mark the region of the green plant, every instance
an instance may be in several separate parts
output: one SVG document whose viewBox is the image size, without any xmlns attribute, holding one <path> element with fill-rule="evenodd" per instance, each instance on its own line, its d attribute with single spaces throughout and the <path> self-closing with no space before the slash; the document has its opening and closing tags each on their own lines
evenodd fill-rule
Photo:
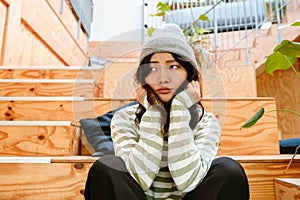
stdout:
<svg viewBox="0 0 300 200">
<path fill-rule="evenodd" d="M 205 34 L 210 32 L 211 31 L 204 29 L 206 28 L 199 27 L 198 22 L 201 21 L 205 21 L 209 22 L 209 20 L 205 13 L 202 14 L 196 18 L 194 18 L 193 13 L 191 7 L 191 14 L 193 18 L 193 22 L 187 27 L 182 30 L 192 48 L 194 49 L 196 58 L 198 61 L 200 69 L 201 68 L 209 65 L 213 62 L 214 58 L 214 50 L 210 44 L 211 44 L 209 40 L 210 40 L 207 34 Z M 158 2 L 157 7 L 156 5 L 157 12 L 154 14 L 150 14 L 151 17 L 164 17 L 165 15 L 169 15 L 173 21 L 173 23 L 177 24 L 171 12 L 171 10 L 170 6 L 166 3 L 162 2 Z M 148 35 L 151 37 L 152 34 L 155 29 L 154 27 L 149 27 L 148 30 Z M 219 3 L 223 1 L 219 1 L 213 7 L 213 8 Z"/>
<path fill-rule="evenodd" d="M 296 61 L 297 58 L 300 58 L 300 43 L 287 40 L 284 40 L 273 49 L 273 53 L 269 55 L 266 61 L 265 66 L 265 70 L 267 74 L 273 75 L 273 72 L 277 70 L 286 70 L 290 68 L 294 71 L 299 80 L 300 80 L 300 76 L 299 72 L 295 69 L 294 65 Z M 278 111 L 289 112 L 294 114 L 300 116 L 300 113 L 287 109 L 278 109 L 267 111 L 265 111 L 263 107 L 258 112 L 253 115 L 250 119 L 241 126 L 241 128 L 248 128 L 252 126 L 267 112 L 273 112 Z M 300 21 L 293 23 L 289 26 L 300 26 Z"/>
</svg>

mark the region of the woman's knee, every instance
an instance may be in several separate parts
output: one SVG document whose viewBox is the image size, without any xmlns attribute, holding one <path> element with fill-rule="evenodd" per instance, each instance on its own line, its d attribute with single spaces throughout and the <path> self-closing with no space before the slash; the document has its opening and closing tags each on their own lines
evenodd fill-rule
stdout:
<svg viewBox="0 0 300 200">
<path fill-rule="evenodd" d="M 215 169 L 217 169 L 218 173 L 220 173 L 221 176 L 230 177 L 231 179 L 234 177 L 241 178 L 246 178 L 246 175 L 243 168 L 240 163 L 228 157 L 220 157 L 216 159 L 215 159 L 213 163 Z"/>
<path fill-rule="evenodd" d="M 113 170 L 114 172 L 115 170 L 125 172 L 126 170 L 125 164 L 124 163 L 122 159 L 116 156 L 112 155 L 105 155 L 97 160 L 93 165 L 90 170 L 91 173 L 96 174 L 94 173 L 99 174 L 107 173 Z"/>
</svg>

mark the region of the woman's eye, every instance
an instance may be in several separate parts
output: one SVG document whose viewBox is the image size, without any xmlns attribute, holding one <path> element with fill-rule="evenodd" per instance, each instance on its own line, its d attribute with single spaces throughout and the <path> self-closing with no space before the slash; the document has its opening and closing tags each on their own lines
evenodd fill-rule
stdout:
<svg viewBox="0 0 300 200">
<path fill-rule="evenodd" d="M 180 67 L 176 65 L 171 65 L 170 67 L 169 65 L 169 69 L 176 69 Z"/>
<path fill-rule="evenodd" d="M 150 67 L 150 71 L 152 72 L 156 72 L 157 70 L 157 68 L 155 67 Z"/>
</svg>

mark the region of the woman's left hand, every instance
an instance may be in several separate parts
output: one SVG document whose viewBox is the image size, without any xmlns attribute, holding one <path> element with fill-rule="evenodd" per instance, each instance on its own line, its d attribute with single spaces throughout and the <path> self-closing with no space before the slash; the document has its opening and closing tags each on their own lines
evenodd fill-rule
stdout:
<svg viewBox="0 0 300 200">
<path fill-rule="evenodd" d="M 201 95 L 200 86 L 198 81 L 194 81 L 194 80 L 190 82 L 187 86 L 187 90 L 191 92 L 192 93 L 194 97 L 197 102 L 200 101 L 202 96 Z"/>
</svg>

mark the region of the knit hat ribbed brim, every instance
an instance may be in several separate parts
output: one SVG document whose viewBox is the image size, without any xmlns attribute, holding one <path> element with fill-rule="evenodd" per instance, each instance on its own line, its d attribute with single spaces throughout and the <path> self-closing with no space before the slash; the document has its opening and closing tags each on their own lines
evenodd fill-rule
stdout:
<svg viewBox="0 0 300 200">
<path fill-rule="evenodd" d="M 146 57 L 151 54 L 162 52 L 167 52 L 174 53 L 183 57 L 188 61 L 195 67 L 197 67 L 197 63 L 194 52 L 190 45 L 188 43 L 185 36 L 184 35 L 178 26 L 179 25 L 173 24 L 166 24 L 160 28 L 155 29 L 155 30 L 152 35 L 144 44 L 141 50 L 140 57 L 140 61 L 141 61 Z"/>
</svg>

